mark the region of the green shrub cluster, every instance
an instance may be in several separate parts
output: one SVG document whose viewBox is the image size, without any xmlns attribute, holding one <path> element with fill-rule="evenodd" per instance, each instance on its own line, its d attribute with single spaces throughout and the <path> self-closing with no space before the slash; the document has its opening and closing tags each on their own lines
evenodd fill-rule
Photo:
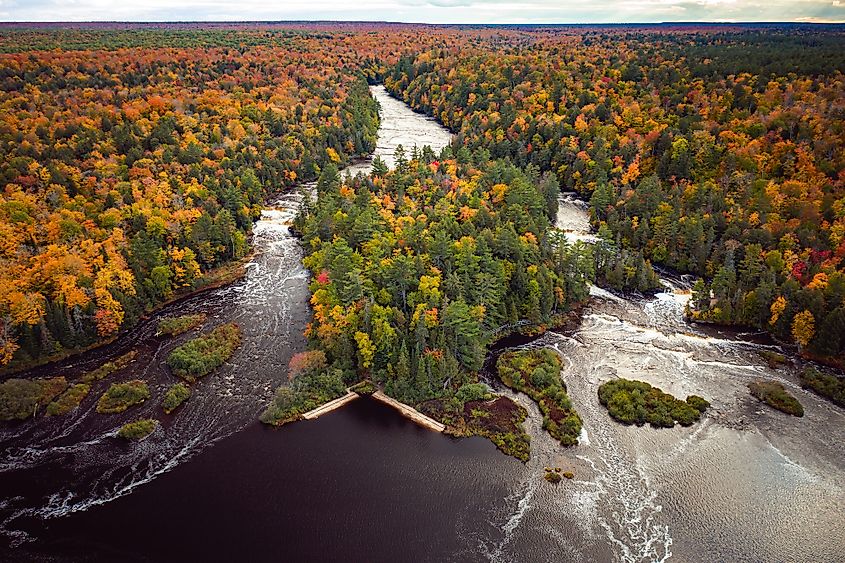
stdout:
<svg viewBox="0 0 845 563">
<path fill-rule="evenodd" d="M 190 382 L 194 382 L 198 379 L 208 374 L 221 365 L 232 356 L 241 343 L 241 330 L 235 323 L 228 323 L 220 326 L 209 332 L 191 340 L 173 350 L 167 359 L 167 362 L 174 374 Z"/>
<path fill-rule="evenodd" d="M 510 351 L 502 354 L 497 361 L 498 373 L 504 384 L 511 388 L 525 393 L 536 401 L 543 415 L 544 427 L 552 436 L 566 446 L 576 445 L 583 423 L 572 405 L 560 376 L 561 362 L 557 354 L 548 349 L 534 349 L 536 350 Z"/>
<path fill-rule="evenodd" d="M 835 375 L 824 373 L 812 367 L 806 367 L 800 374 L 800 380 L 803 387 L 810 389 L 840 406 L 845 408 L 845 378 L 835 376 Z"/>
<path fill-rule="evenodd" d="M 63 415 L 79 407 L 80 403 L 88 394 L 91 388 L 90 384 L 84 383 L 79 383 L 71 386 L 55 399 L 47 405 L 46 414 L 47 416 Z"/>
<path fill-rule="evenodd" d="M 158 323 L 157 334 L 161 335 L 176 336 L 184 333 L 203 324 L 208 317 L 204 314 L 192 314 L 175 317 L 168 317 L 163 319 Z"/>
<path fill-rule="evenodd" d="M 118 431 L 117 436 L 123 439 L 136 441 L 144 438 L 151 434 L 156 429 L 158 422 L 153 419 L 143 419 L 131 422 L 130 422 L 122 426 Z"/>
<path fill-rule="evenodd" d="M 100 380 L 115 372 L 128 366 L 138 355 L 137 351 L 133 350 L 120 356 L 114 360 L 105 363 L 95 370 L 85 373 L 80 380 L 84 383 L 89 383 Z"/>
<path fill-rule="evenodd" d="M 758 380 L 748 385 L 751 394 L 759 400 L 778 410 L 798 417 L 802 417 L 804 413 L 803 407 L 798 400 L 787 391 L 782 384 L 769 380 Z"/>
<path fill-rule="evenodd" d="M 125 383 L 114 383 L 109 388 L 100 398 L 97 405 L 97 412 L 103 414 L 110 414 L 123 412 L 132 406 L 142 403 L 150 397 L 150 392 L 146 383 L 141 380 L 133 380 Z"/>
<path fill-rule="evenodd" d="M 0 383 L 0 420 L 4 421 L 15 420 L 23 420 L 34 416 L 39 408 L 45 405 L 67 388 L 67 381 L 63 376 L 49 379 L 25 379 L 13 378 Z"/>
<path fill-rule="evenodd" d="M 622 379 L 617 379 L 604 383 L 599 387 L 598 394 L 600 403 L 607 408 L 610 415 L 616 420 L 625 424 L 634 424 L 641 425 L 648 423 L 655 427 L 672 428 L 676 422 L 684 426 L 689 426 L 698 421 L 701 415 L 709 406 L 709 402 L 700 397 L 691 394 L 685 402 L 645 382 Z"/>
<path fill-rule="evenodd" d="M 271 403 L 261 416 L 260 420 L 267 424 L 279 426 L 298 419 L 304 413 L 345 394 L 346 387 L 342 371 L 338 369 L 331 369 L 318 373 L 304 373 L 295 378 L 291 385 L 278 388 Z"/>
<path fill-rule="evenodd" d="M 180 382 L 171 386 L 165 394 L 162 403 L 162 408 L 166 414 L 170 414 L 177 408 L 190 398 L 191 394 L 190 388 L 185 384 Z"/>
<path fill-rule="evenodd" d="M 761 356 L 765 359 L 768 365 L 772 369 L 776 369 L 782 366 L 787 365 L 791 363 L 788 358 L 784 355 L 780 353 L 773 351 L 768 350 L 764 350 L 759 352 Z"/>
<path fill-rule="evenodd" d="M 361 395 L 371 395 L 377 391 L 378 389 L 373 382 L 368 379 L 366 379 L 350 387 L 350 390 Z"/>
</svg>

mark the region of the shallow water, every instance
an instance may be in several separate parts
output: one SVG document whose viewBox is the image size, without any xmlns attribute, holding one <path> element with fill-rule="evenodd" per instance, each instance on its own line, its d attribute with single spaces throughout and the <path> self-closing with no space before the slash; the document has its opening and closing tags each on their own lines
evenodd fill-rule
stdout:
<svg viewBox="0 0 845 563">
<path fill-rule="evenodd" d="M 269 206 L 255 227 L 256 256 L 243 281 L 170 306 L 162 315 L 202 311 L 210 316 L 205 328 L 233 320 L 244 329 L 244 345 L 228 364 L 196 385 L 192 399 L 171 417 L 162 416 L 158 404 L 174 379 L 163 364 L 168 352 L 192 334 L 170 340 L 154 337 L 157 316 L 111 346 L 31 373 L 74 376 L 134 347 L 142 353 L 136 363 L 98 384 L 76 414 L 0 427 L 0 524 L 7 546 L 0 548 L 0 560 L 253 560 L 484 561 L 838 561 L 845 550 L 845 413 L 799 388 L 792 370 L 771 371 L 758 355 L 772 346 L 689 325 L 682 318 L 689 280 L 666 279 L 667 290 L 648 300 L 617 296 L 595 287 L 580 329 L 570 334 L 548 334 L 534 342 L 509 341 L 510 346 L 550 346 L 564 358 L 562 376 L 585 423 L 579 446 L 562 449 L 542 430 L 539 409 L 523 395 L 501 390 L 528 408 L 533 457 L 526 465 L 502 455 L 485 439 L 454 439 L 419 428 L 380 403 L 360 399 L 322 418 L 273 430 L 255 421 L 286 373 L 289 356 L 305 347 L 302 332 L 308 319 L 307 272 L 301 267 L 301 250 L 286 226 L 298 207 L 299 195 L 286 194 Z M 683 398 L 694 392 L 710 400 L 714 408 L 694 427 L 663 430 L 622 426 L 612 421 L 597 401 L 597 385 L 615 376 L 645 380 Z M 449 141 L 449 132 L 373 87 L 383 112 L 377 153 L 390 162 L 395 146 L 432 141 L 436 151 Z M 154 398 L 122 415 L 96 415 L 93 404 L 109 383 L 141 377 L 149 381 Z M 805 404 L 806 416 L 798 420 L 760 405 L 747 393 L 746 383 L 762 375 L 780 380 Z M 571 240 L 592 241 L 584 203 L 564 194 L 557 222 Z M 161 419 L 162 427 L 140 444 L 123 444 L 113 434 L 125 421 L 147 416 Z M 541 479 L 545 465 L 574 470 L 577 478 L 554 486 Z M 350 171 L 367 170 L 364 162 Z"/>
</svg>

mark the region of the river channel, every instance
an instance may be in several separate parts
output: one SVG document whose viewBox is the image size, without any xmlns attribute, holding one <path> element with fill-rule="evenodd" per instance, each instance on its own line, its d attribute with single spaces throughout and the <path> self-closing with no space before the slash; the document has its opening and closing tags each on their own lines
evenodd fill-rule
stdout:
<svg viewBox="0 0 845 563">
<path fill-rule="evenodd" d="M 623 297 L 595 288 L 579 329 L 567 334 L 550 333 L 523 346 L 549 346 L 565 360 L 562 375 L 585 426 L 578 446 L 563 449 L 542 431 L 538 409 L 524 395 L 510 394 L 528 409 L 533 458 L 526 464 L 500 454 L 485 438 L 454 439 L 418 427 L 380 403 L 363 398 L 316 420 L 270 430 L 256 421 L 276 386 L 285 381 L 288 359 L 306 345 L 302 334 L 309 317 L 307 281 L 301 250 L 286 226 L 297 210 L 299 195 L 286 193 L 267 208 L 254 228 L 255 257 L 244 280 L 170 306 L 110 346 L 23 375 L 66 375 L 69 380 L 127 351 L 138 350 L 139 360 L 96 385 L 77 413 L 0 427 L 0 560 L 157 561 L 309 560 L 388 561 L 839 561 L 845 551 L 845 412 L 800 388 L 793 369 L 771 370 L 758 353 L 778 346 L 739 334 L 724 334 L 683 322 L 689 280 L 665 279 L 666 290 L 652 299 Z M 154 336 L 159 317 L 200 311 L 209 315 L 205 328 L 236 321 L 244 332 L 243 346 L 230 362 L 195 386 L 193 398 L 171 417 L 161 415 L 160 398 L 174 379 L 163 363 L 169 352 L 195 332 L 171 340 Z M 622 426 L 612 421 L 597 401 L 597 385 L 615 376 L 645 380 L 681 398 L 694 393 L 709 399 L 714 407 L 693 427 L 662 430 Z M 381 86 L 370 89 L 382 107 L 377 153 L 390 164 L 395 146 L 431 145 L 437 151 L 451 140 L 448 131 L 389 96 Z M 97 415 L 94 402 L 110 382 L 145 378 L 154 397 L 123 415 Z M 762 406 L 748 394 L 746 384 L 759 376 L 779 380 L 801 400 L 807 413 L 799 420 Z M 571 195 L 561 195 L 557 224 L 572 242 L 592 243 L 585 206 Z M 114 432 L 126 421 L 149 416 L 163 422 L 154 434 L 138 444 L 123 444 Z M 561 466 L 574 471 L 576 478 L 556 486 L 543 481 L 543 466 Z M 348 168 L 349 173 L 367 172 L 367 161 Z"/>
</svg>

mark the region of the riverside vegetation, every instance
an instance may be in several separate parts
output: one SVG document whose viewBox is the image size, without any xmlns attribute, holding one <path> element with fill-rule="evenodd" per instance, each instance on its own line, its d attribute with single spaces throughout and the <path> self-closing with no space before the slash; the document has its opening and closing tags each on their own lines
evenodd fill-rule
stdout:
<svg viewBox="0 0 845 563">
<path fill-rule="evenodd" d="M 293 363 L 291 386 L 281 388 L 261 420 L 277 425 L 292 420 L 313 405 L 340 395 L 347 385 L 366 377 L 393 396 L 448 424 L 453 432 L 486 434 L 504 450 L 525 460 L 528 442 L 520 425 L 526 414 L 506 398 L 493 398 L 477 380 L 489 343 L 520 324 L 547 325 L 587 298 L 593 263 L 590 250 L 579 243 L 570 246 L 562 234 L 549 227 L 557 206 L 558 183 L 552 174 L 541 175 L 535 170 L 523 171 L 505 162 L 491 160 L 485 152 L 454 157 L 448 148 L 439 156 L 426 147 L 406 154 L 401 147 L 397 150 L 395 170 L 389 171 L 377 163 L 371 175 L 342 180 L 332 168 L 324 171 L 317 184 L 317 202 L 305 201 L 293 227 L 302 235 L 306 265 L 314 275 L 310 285 L 314 316 L 306 331 L 313 350 Z"/>
<path fill-rule="evenodd" d="M 506 352 L 499 357 L 497 363 L 497 371 L 503 383 L 512 389 L 525 393 L 537 403 L 543 416 L 543 428 L 563 445 L 568 446 L 577 444 L 582 425 L 582 421 L 572 405 L 560 376 L 561 362 L 557 354 L 548 348 L 537 350 L 515 351 Z"/>
<path fill-rule="evenodd" d="M 754 397 L 772 407 L 785 413 L 798 417 L 802 417 L 804 413 L 803 407 L 797 399 L 785 389 L 783 385 L 775 381 L 763 380 L 751 382 L 748 386 L 750 392 Z"/>
</svg>

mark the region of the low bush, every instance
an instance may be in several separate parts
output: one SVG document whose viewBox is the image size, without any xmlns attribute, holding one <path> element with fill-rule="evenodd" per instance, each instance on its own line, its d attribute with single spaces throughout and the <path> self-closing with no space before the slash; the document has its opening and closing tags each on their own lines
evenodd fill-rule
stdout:
<svg viewBox="0 0 845 563">
<path fill-rule="evenodd" d="M 191 314 L 181 316 L 164 318 L 158 322 L 157 335 L 177 336 L 201 325 L 206 321 L 207 317 L 205 314 Z"/>
<path fill-rule="evenodd" d="M 183 383 L 177 383 L 172 385 L 165 394 L 162 403 L 162 408 L 166 414 L 170 414 L 191 397 L 191 391 L 189 387 Z"/>
<path fill-rule="evenodd" d="M 366 379 L 349 388 L 350 390 L 361 395 L 371 395 L 377 391 L 377 387 L 370 380 Z"/>
<path fill-rule="evenodd" d="M 759 400 L 778 410 L 798 417 L 802 417 L 804 413 L 803 407 L 797 399 L 793 396 L 778 382 L 767 380 L 759 380 L 749 384 L 748 386 L 752 395 Z"/>
<path fill-rule="evenodd" d="M 700 419 L 701 413 L 709 407 L 709 402 L 702 398 L 694 395 L 690 396 L 686 402 L 680 400 L 645 382 L 623 379 L 616 379 L 600 385 L 598 393 L 600 403 L 607 408 L 610 415 L 616 420 L 625 424 L 634 424 L 641 425 L 648 423 L 655 427 L 672 428 L 676 422 L 684 426 L 691 425 Z"/>
<path fill-rule="evenodd" d="M 806 367 L 800 374 L 800 380 L 803 387 L 810 389 L 827 399 L 842 407 L 845 407 L 845 378 L 835 376 L 835 375 L 824 373 L 812 367 Z"/>
<path fill-rule="evenodd" d="M 150 435 L 157 428 L 158 422 L 153 419 L 142 419 L 123 425 L 118 431 L 117 436 L 123 439 L 135 441 L 140 440 Z"/>
<path fill-rule="evenodd" d="M 13 378 L 0 383 L 0 420 L 6 421 L 15 420 L 23 420 L 34 416 L 39 408 L 47 404 L 66 389 L 68 384 L 64 377 L 58 377 L 47 379 L 25 379 Z"/>
<path fill-rule="evenodd" d="M 556 439 L 566 446 L 577 445 L 582 425 L 582 421 L 574 409 L 566 392 L 566 388 L 560 378 L 561 363 L 557 354 L 547 349 L 535 349 L 533 350 L 510 351 L 501 355 L 497 362 L 498 373 L 503 383 L 511 388 L 525 393 L 537 403 L 543 415 L 543 427 Z"/>
<path fill-rule="evenodd" d="M 702 397 L 695 395 L 691 395 L 687 397 L 686 402 L 691 406 L 700 412 L 704 412 L 710 407 L 710 403 Z"/>
<path fill-rule="evenodd" d="M 784 355 L 777 352 L 772 351 L 768 350 L 764 350 L 759 352 L 761 356 L 765 359 L 768 365 L 772 369 L 776 369 L 782 366 L 789 365 L 791 364 L 790 360 Z"/>
<path fill-rule="evenodd" d="M 114 383 L 109 388 L 100 398 L 97 405 L 97 412 L 103 414 L 111 414 L 123 412 L 132 406 L 142 403 L 150 397 L 150 392 L 146 383 L 141 380 L 134 380 L 123 383 Z"/>
<path fill-rule="evenodd" d="M 553 471 L 546 471 L 544 477 L 548 482 L 555 484 L 559 483 L 563 479 L 560 473 Z"/>
<path fill-rule="evenodd" d="M 175 375 L 190 382 L 194 382 L 198 379 L 210 373 L 230 358 L 241 344 L 241 330 L 236 324 L 230 323 L 219 326 L 210 332 L 191 340 L 174 349 L 167 359 L 167 363 Z"/>
<path fill-rule="evenodd" d="M 47 405 L 46 414 L 47 416 L 63 415 L 79 407 L 80 403 L 88 394 L 91 388 L 90 384 L 81 383 L 72 385 L 54 400 Z"/>
</svg>

